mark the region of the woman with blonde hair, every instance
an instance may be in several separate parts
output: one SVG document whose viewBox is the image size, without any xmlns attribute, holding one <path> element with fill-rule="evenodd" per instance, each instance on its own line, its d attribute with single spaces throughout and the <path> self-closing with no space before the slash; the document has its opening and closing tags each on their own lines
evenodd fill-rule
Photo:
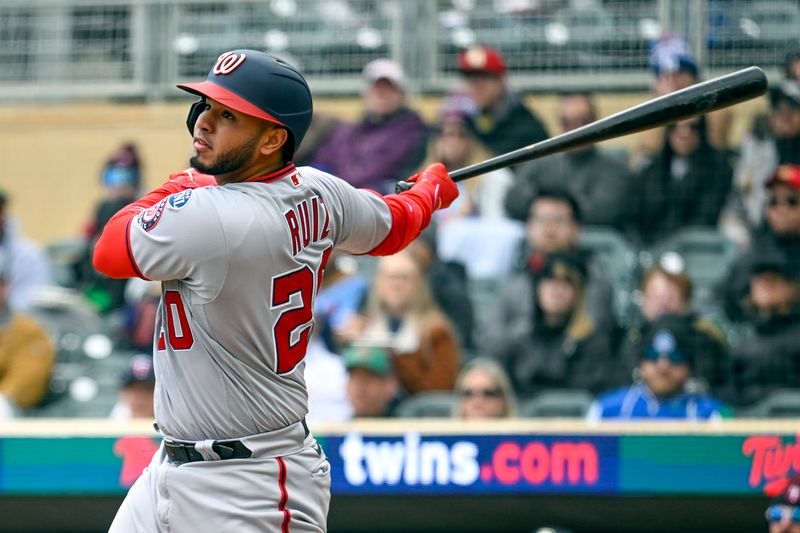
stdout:
<svg viewBox="0 0 800 533">
<path fill-rule="evenodd" d="M 512 418 L 517 416 L 517 399 L 509 378 L 502 366 L 492 359 L 480 357 L 468 362 L 461 371 L 456 381 L 456 399 L 453 409 L 453 417 L 463 419 L 477 419 Z"/>
<path fill-rule="evenodd" d="M 365 314 L 352 321 L 348 330 L 351 341 L 355 344 L 383 345 L 390 349 L 396 374 L 403 388 L 410 394 L 430 390 L 452 390 L 459 365 L 458 339 L 449 321 L 434 303 L 427 283 L 419 265 L 410 253 L 402 252 L 395 255 L 381 258 L 378 262 L 372 287 L 369 292 Z"/>
</svg>

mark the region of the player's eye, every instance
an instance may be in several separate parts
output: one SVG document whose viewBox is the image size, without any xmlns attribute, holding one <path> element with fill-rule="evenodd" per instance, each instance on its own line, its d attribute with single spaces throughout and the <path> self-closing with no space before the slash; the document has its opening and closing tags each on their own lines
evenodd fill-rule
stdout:
<svg viewBox="0 0 800 533">
<path fill-rule="evenodd" d="M 233 114 L 229 111 L 228 112 L 227 110 L 222 112 L 221 116 L 224 118 L 232 120 L 235 118 Z"/>
</svg>

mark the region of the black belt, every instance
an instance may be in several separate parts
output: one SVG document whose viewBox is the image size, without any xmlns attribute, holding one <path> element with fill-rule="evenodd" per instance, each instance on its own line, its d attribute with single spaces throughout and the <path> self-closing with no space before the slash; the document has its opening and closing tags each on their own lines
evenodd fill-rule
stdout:
<svg viewBox="0 0 800 533">
<path fill-rule="evenodd" d="M 196 449 L 194 443 L 186 443 L 176 442 L 166 438 L 163 440 L 165 452 L 172 463 L 178 465 L 190 462 L 201 461 L 205 460 L 204 456 Z M 215 441 L 212 445 L 212 450 L 223 460 L 227 459 L 248 458 L 252 457 L 252 452 L 245 444 L 238 440 L 223 440 L 221 441 Z M 302 418 L 301 422 L 306 438 L 310 433 L 306 421 Z"/>
</svg>

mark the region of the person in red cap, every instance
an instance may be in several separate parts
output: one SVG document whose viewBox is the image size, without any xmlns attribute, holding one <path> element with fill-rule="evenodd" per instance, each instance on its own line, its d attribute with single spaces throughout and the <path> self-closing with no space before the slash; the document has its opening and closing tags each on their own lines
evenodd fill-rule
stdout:
<svg viewBox="0 0 800 533">
<path fill-rule="evenodd" d="M 752 232 L 750 249 L 754 250 L 756 254 L 775 251 L 784 255 L 794 268 L 800 269 L 800 165 L 792 164 L 779 165 L 765 184 L 765 205 L 762 225 Z M 746 318 L 746 310 L 742 305 L 749 289 L 748 253 L 744 253 L 732 263 L 721 287 L 721 294 L 726 313 L 731 320 L 741 320 Z"/>
<path fill-rule="evenodd" d="M 549 135 L 541 120 L 530 110 L 524 104 L 518 95 L 510 90 L 508 85 L 506 64 L 499 52 L 491 47 L 481 45 L 469 48 L 461 52 L 458 57 L 458 67 L 466 82 L 466 92 L 474 104 L 475 108 L 469 122 L 477 137 L 496 156 L 546 139 Z"/>
<path fill-rule="evenodd" d="M 450 206 L 459 191 L 441 163 L 433 164 L 410 178 L 413 188 L 385 196 L 351 186 L 342 179 L 311 167 L 296 167 L 292 159 L 312 120 L 312 98 L 306 79 L 285 61 L 260 51 L 239 49 L 221 54 L 204 81 L 178 86 L 198 97 L 186 120 L 193 139 L 190 168 L 173 174 L 166 183 L 116 213 L 106 225 L 94 249 L 94 266 L 113 278 L 139 277 L 162 282 L 154 335 L 155 417 L 163 440 L 150 465 L 131 488 L 109 530 L 113 532 L 155 532 L 285 531 L 317 533 L 326 532 L 331 480 L 330 465 L 306 423 L 308 396 L 304 373 L 305 358 L 314 325 L 314 302 L 334 247 L 352 254 L 391 255 L 403 249 L 427 226 L 434 211 Z"/>
<path fill-rule="evenodd" d="M 795 474 L 788 480 L 785 488 L 770 504 L 765 513 L 765 517 L 769 526 L 769 533 L 800 533 L 800 475 Z"/>
</svg>

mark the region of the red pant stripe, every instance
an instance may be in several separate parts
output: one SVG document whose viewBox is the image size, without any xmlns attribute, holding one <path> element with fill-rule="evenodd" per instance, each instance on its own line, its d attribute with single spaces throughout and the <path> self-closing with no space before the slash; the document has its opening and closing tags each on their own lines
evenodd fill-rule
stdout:
<svg viewBox="0 0 800 533">
<path fill-rule="evenodd" d="M 286 486 L 287 471 L 285 463 L 281 457 L 276 457 L 276 461 L 278 462 L 279 470 L 279 487 L 281 495 L 278 507 L 279 511 L 283 512 L 284 516 L 281 528 L 281 533 L 289 533 L 289 527 L 291 519 L 291 511 L 285 508 L 288 501 L 288 492 Z"/>
</svg>

